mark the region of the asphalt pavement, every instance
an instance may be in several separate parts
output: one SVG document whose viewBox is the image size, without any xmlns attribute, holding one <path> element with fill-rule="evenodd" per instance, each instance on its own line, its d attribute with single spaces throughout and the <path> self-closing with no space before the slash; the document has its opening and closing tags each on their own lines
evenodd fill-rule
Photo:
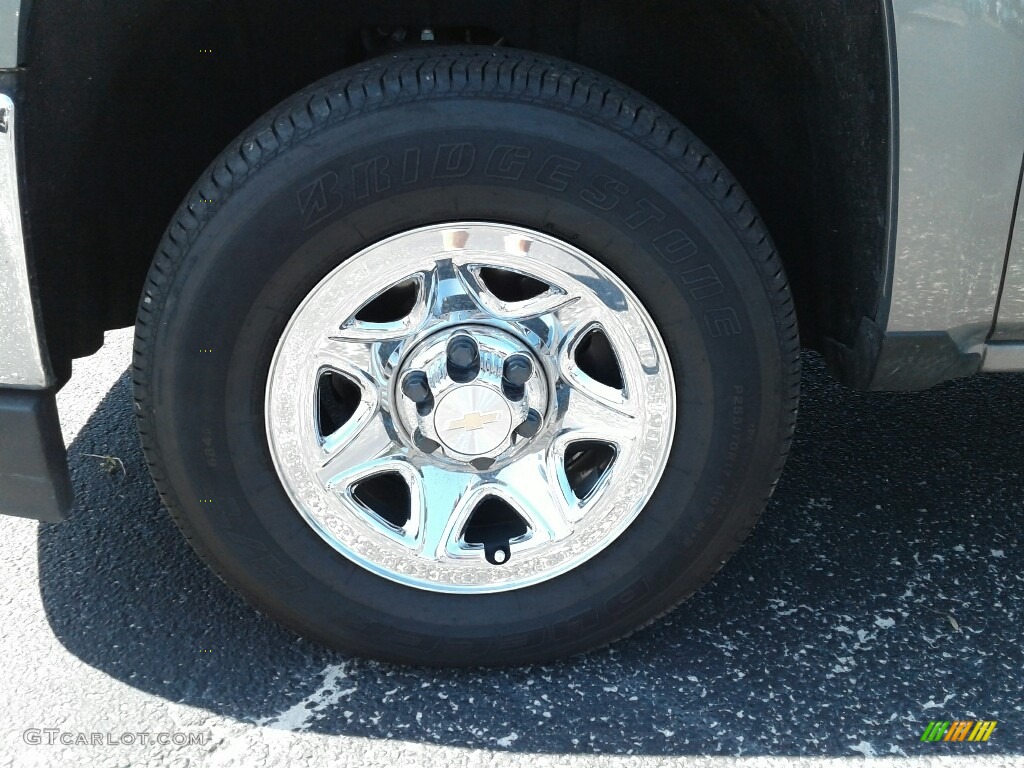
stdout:
<svg viewBox="0 0 1024 768">
<path fill-rule="evenodd" d="M 815 355 L 804 355 L 804 390 L 796 439 L 783 479 L 753 536 L 712 583 L 670 616 L 612 648 L 545 667 L 460 671 L 397 667 L 344 656 L 298 638 L 250 608 L 199 563 L 163 509 L 146 470 L 133 422 L 129 364 L 131 331 L 113 332 L 99 354 L 79 362 L 59 401 L 77 500 L 71 520 L 57 525 L 0 518 L 0 708 L 0 766 L 73 765 L 267 766 L 301 762 L 311 765 L 698 765 L 941 764 L 965 755 L 977 766 L 1024 765 L 1024 553 L 1019 549 L 1024 505 L 1024 375 L 985 375 L 919 393 L 863 394 L 838 387 Z M 997 720 L 997 728 L 985 743 L 922 743 L 919 737 L 932 720 Z"/>
</svg>

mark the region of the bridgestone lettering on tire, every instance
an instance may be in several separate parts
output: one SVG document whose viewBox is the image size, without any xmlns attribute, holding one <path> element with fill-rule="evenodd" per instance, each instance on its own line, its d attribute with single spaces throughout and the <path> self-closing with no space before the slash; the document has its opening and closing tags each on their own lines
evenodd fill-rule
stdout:
<svg viewBox="0 0 1024 768">
<path fill-rule="evenodd" d="M 149 273 L 139 309 L 133 374 L 140 434 L 161 498 L 195 550 L 227 583 L 276 620 L 327 645 L 386 660 L 441 665 L 509 664 L 549 660 L 606 644 L 665 614 L 709 579 L 746 536 L 766 503 L 782 468 L 795 421 L 799 350 L 794 309 L 781 263 L 752 203 L 711 152 L 665 112 L 618 83 L 568 63 L 512 50 L 434 48 L 369 61 L 313 84 L 261 118 L 210 165 L 170 223 Z"/>
</svg>

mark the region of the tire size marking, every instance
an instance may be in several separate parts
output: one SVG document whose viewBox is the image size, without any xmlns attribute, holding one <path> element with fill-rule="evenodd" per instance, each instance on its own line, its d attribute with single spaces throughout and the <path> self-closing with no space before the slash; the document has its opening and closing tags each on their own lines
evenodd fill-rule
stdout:
<svg viewBox="0 0 1024 768">
<path fill-rule="evenodd" d="M 744 386 L 736 383 L 733 387 L 733 394 L 726 406 L 730 415 L 729 434 L 726 446 L 725 465 L 719 482 L 716 486 L 709 500 L 707 512 L 709 516 L 715 514 L 725 501 L 727 507 L 731 501 L 728 497 L 730 492 L 735 490 L 730 480 L 737 466 L 740 455 L 740 449 L 745 441 L 744 430 L 746 419 L 745 393 Z"/>
<path fill-rule="evenodd" d="M 738 384 L 734 386 L 734 391 L 731 403 L 731 417 L 729 442 L 727 448 L 727 468 L 734 466 L 738 460 L 740 446 L 743 441 L 743 430 L 745 419 L 744 386 Z"/>
<path fill-rule="evenodd" d="M 208 427 L 205 426 L 200 429 L 200 439 L 203 447 L 202 452 L 206 465 L 211 468 L 216 468 L 218 464 L 214 442 L 213 431 Z"/>
</svg>

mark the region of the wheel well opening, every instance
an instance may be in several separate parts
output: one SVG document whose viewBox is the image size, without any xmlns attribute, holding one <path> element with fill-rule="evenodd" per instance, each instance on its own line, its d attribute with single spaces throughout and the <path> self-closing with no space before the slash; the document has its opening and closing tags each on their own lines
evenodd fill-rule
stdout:
<svg viewBox="0 0 1024 768">
<path fill-rule="evenodd" d="M 267 0 L 232 0 L 223 4 L 120 3 L 109 9 L 93 1 L 71 11 L 58 4 L 34 4 L 26 26 L 24 81 L 26 204 L 47 334 L 57 367 L 98 347 L 103 330 L 131 324 L 145 275 L 167 222 L 203 169 L 250 122 L 294 91 L 343 67 L 403 46 L 460 43 L 511 46 L 562 57 L 619 79 L 674 114 L 718 154 L 750 195 L 773 235 L 793 286 L 804 343 L 819 347 L 824 338 L 851 343 L 862 317 L 874 318 L 880 310 L 885 269 L 885 227 L 888 208 L 888 78 L 882 1 L 820 2 L 810 14 L 803 0 L 618 2 L 611 0 L 560 0 L 506 4 L 460 0 L 304 4 L 303 14 Z"/>
</svg>

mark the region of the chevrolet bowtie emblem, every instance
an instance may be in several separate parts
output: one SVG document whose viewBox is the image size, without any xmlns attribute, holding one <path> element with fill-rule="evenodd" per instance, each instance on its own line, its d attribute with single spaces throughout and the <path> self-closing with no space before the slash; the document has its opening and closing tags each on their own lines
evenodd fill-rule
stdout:
<svg viewBox="0 0 1024 768">
<path fill-rule="evenodd" d="M 500 413 L 499 411 L 485 413 L 473 412 L 465 414 L 462 418 L 451 421 L 448 425 L 448 430 L 453 430 L 464 429 L 468 431 L 472 431 L 480 429 L 484 426 L 498 420 Z"/>
</svg>

